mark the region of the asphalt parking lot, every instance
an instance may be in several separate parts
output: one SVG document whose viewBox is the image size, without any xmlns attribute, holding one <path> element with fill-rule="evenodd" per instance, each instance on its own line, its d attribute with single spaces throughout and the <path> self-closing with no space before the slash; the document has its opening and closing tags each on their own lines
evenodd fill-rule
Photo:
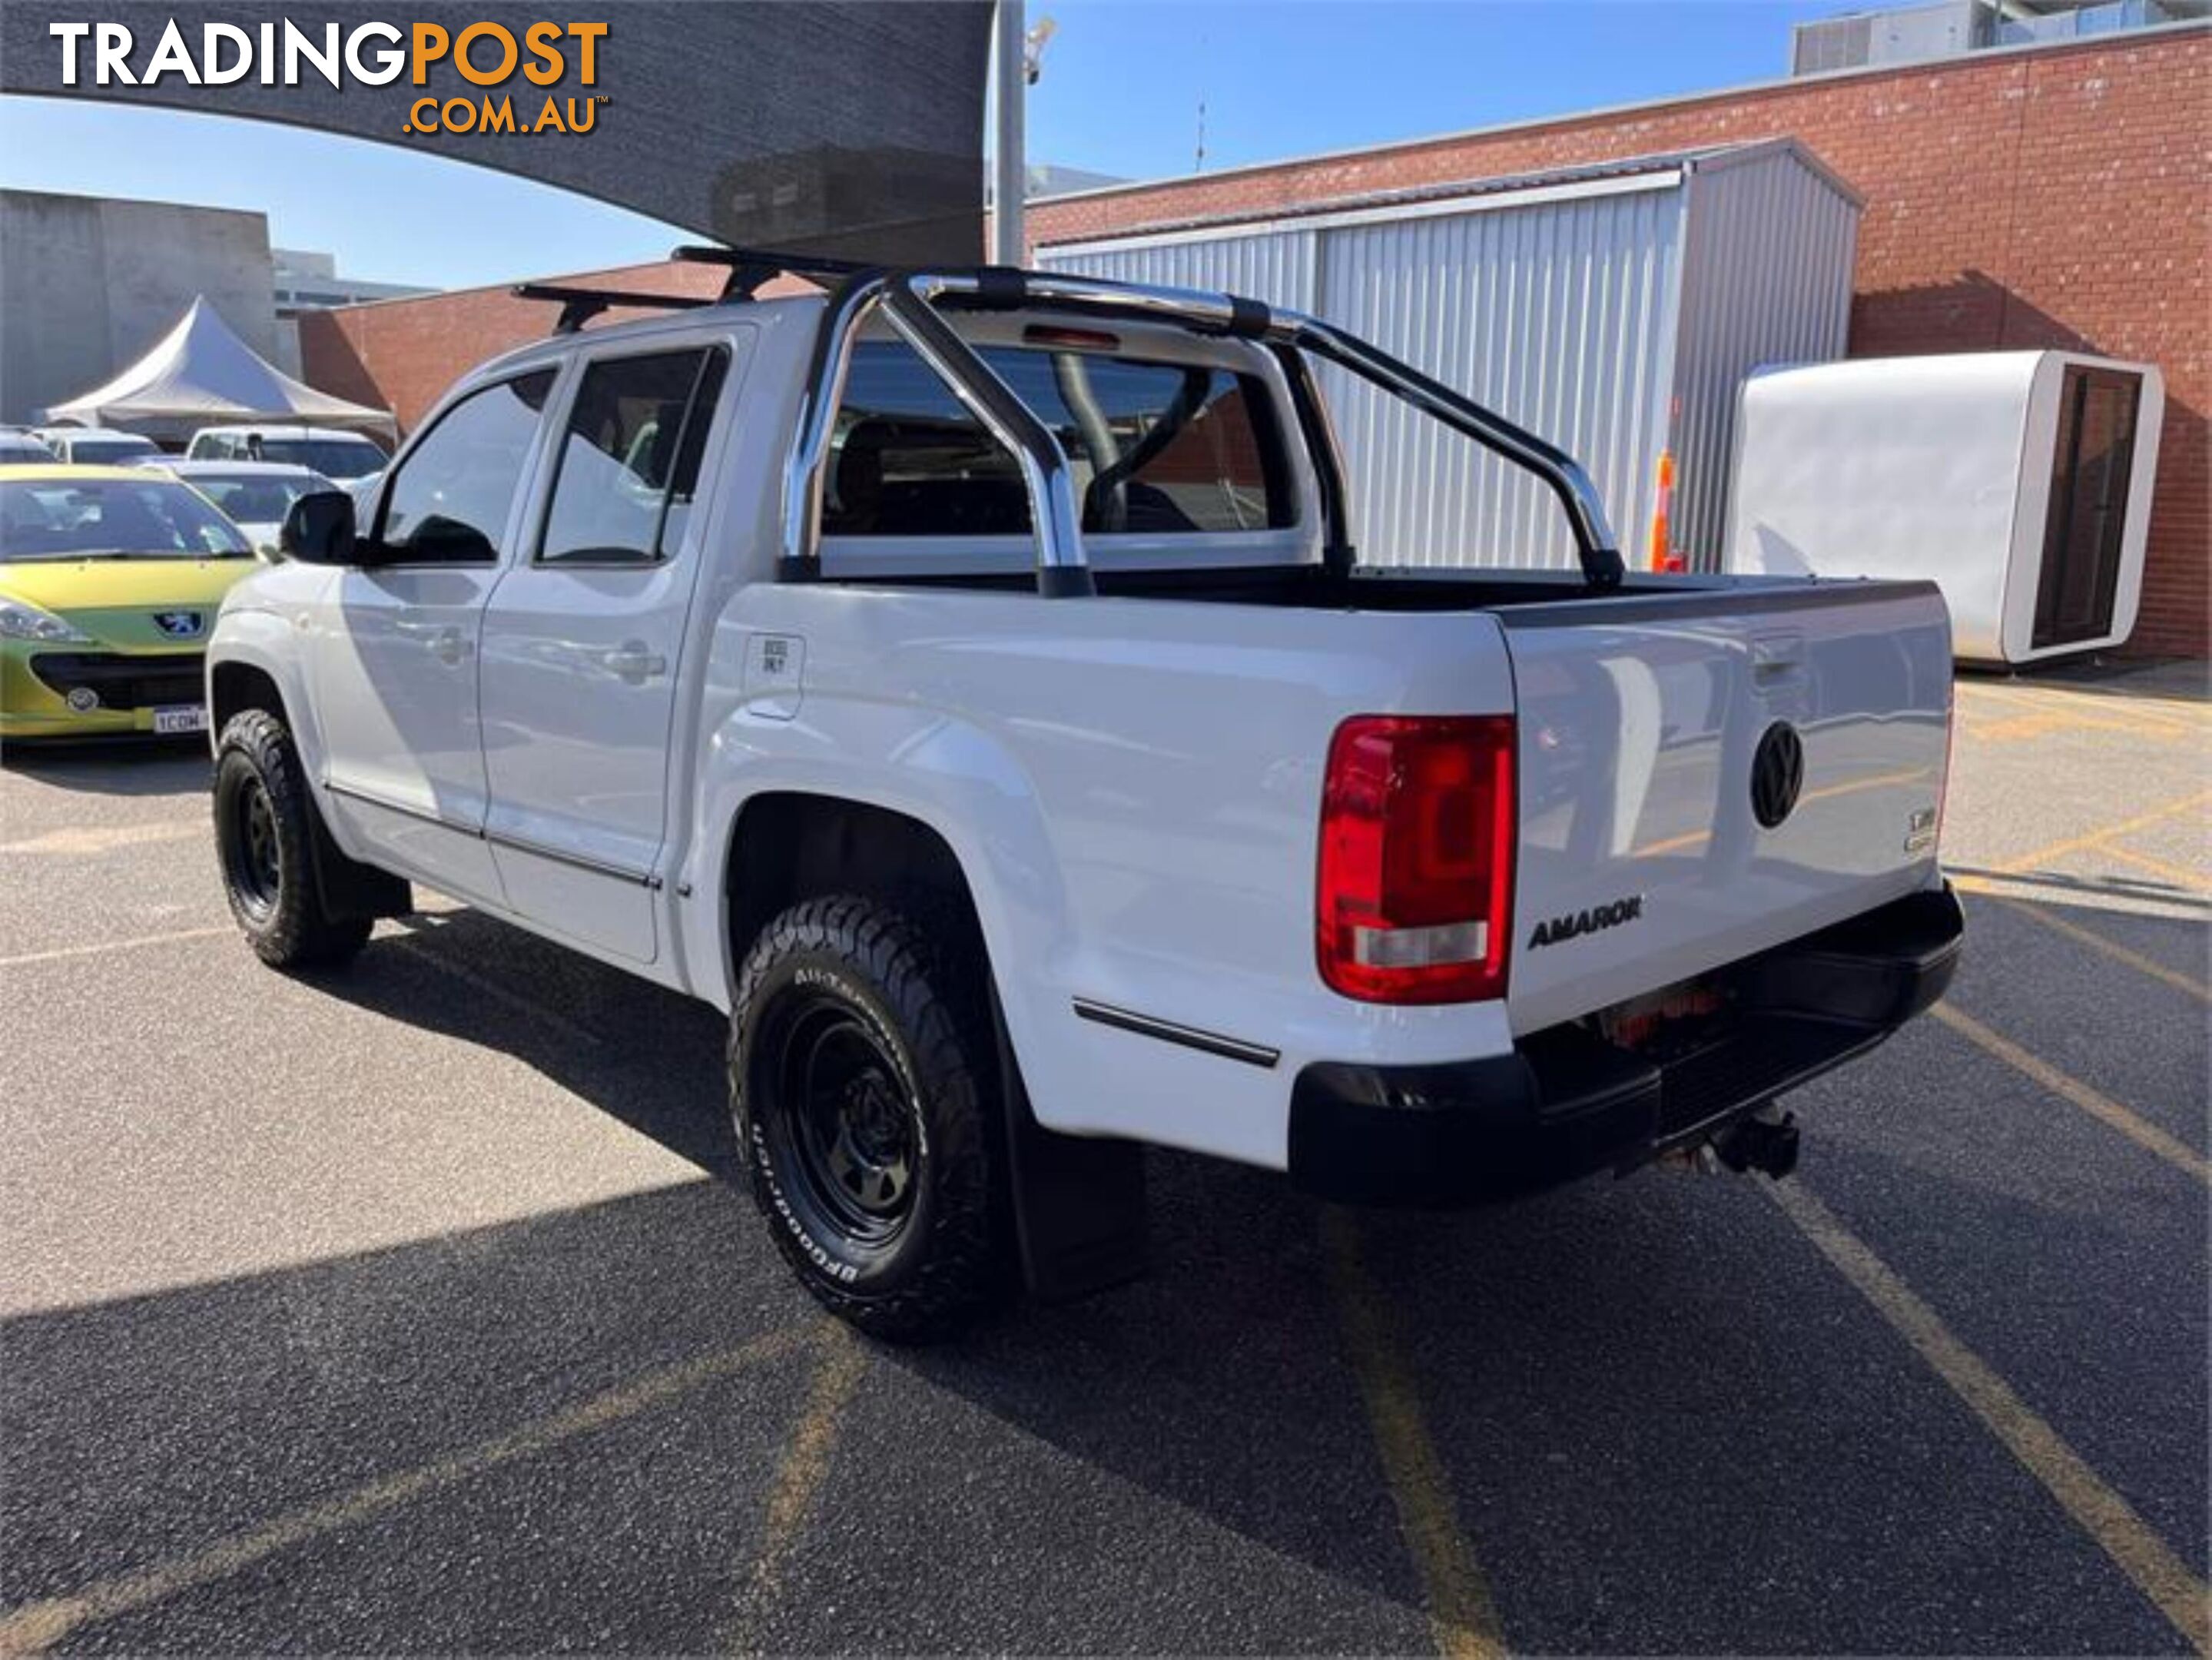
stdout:
<svg viewBox="0 0 2212 1660">
<path fill-rule="evenodd" d="M 391 926 L 347 973 L 292 980 L 260 969 L 229 929 L 208 846 L 205 758 L 194 749 L 9 757 L 0 800 L 0 1651 L 1198 1651 L 2172 1653 L 2208 1647 L 2207 951 L 2212 921 L 2212 714 L 2201 672 L 1966 681 L 1945 845 L 1971 915 L 1969 958 L 1947 1005 L 1872 1057 L 1791 1099 L 1808 1135 L 1797 1182 L 1646 1174 L 1496 1211 L 1442 1216 L 1329 1212 L 1258 1173 L 1163 1155 L 1153 1162 L 1157 1269 L 1142 1282 L 1083 1304 L 1021 1311 L 956 1349 L 889 1351 L 828 1325 L 787 1274 L 732 1173 L 716 1016 L 457 908 Z"/>
</svg>

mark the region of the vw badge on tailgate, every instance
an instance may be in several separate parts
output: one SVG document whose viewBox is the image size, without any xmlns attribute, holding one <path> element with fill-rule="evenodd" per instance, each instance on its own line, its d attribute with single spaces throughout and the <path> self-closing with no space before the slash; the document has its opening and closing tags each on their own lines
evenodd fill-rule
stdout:
<svg viewBox="0 0 2212 1660">
<path fill-rule="evenodd" d="M 1761 735 L 1751 767 L 1751 798 L 1754 814 L 1760 826 L 1772 830 L 1785 820 L 1798 800 L 1803 780 L 1804 759 L 1802 739 L 1795 727 L 1786 721 L 1776 721 Z"/>
</svg>

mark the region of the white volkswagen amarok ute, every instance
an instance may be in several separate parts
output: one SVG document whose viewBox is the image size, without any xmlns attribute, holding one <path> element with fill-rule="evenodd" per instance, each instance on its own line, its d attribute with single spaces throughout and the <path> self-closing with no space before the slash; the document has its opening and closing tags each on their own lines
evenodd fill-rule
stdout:
<svg viewBox="0 0 2212 1660">
<path fill-rule="evenodd" d="M 1000 269 L 911 273 L 690 249 L 731 269 L 719 303 L 531 289 L 563 307 L 551 337 L 473 371 L 418 429 L 363 506 L 329 493 L 295 504 L 281 563 L 232 589 L 207 654 L 222 877 L 252 949 L 278 968 L 341 961 L 422 885 L 728 1012 L 728 1093 L 754 1195 L 788 1262 L 823 1304 L 869 1332 L 905 1340 L 945 1334 L 1017 1290 L 1064 1294 L 1122 1277 L 1142 1261 L 1142 1143 L 1161 1143 L 1280 1171 L 1307 1193 L 1364 1205 L 1482 1202 L 1673 1155 L 1786 1176 L 1797 1143 L 1776 1097 L 1870 1048 L 1942 994 L 1959 954 L 1962 915 L 1936 862 L 1951 717 L 1948 619 L 1932 584 L 1627 575 L 1582 469 L 1551 446 L 1329 324 L 1242 299 Z M 1355 548 L 1322 384 L 1411 408 L 1534 474 L 1558 497 L 1580 569 L 1507 569 L 1525 550 L 1469 547 L 1465 569 L 1389 574 L 1390 548 Z M 667 317 L 583 330 L 597 309 L 627 303 L 673 307 Z M 757 298 L 781 266 L 824 292 Z"/>
</svg>

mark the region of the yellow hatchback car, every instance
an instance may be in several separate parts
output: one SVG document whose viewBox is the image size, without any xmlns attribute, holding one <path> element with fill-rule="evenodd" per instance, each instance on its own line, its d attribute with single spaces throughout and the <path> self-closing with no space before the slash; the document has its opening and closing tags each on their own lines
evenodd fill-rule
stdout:
<svg viewBox="0 0 2212 1660">
<path fill-rule="evenodd" d="M 27 465 L 0 466 L 0 741 L 188 733 L 206 727 L 203 675 L 204 644 L 228 587 L 257 566 L 253 551 L 236 526 L 197 492 L 167 475 L 137 468 Z"/>
</svg>

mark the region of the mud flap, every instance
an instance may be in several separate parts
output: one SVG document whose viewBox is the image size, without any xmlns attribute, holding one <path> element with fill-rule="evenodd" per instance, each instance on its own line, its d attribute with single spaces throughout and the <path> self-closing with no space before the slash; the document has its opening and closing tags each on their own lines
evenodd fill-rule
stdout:
<svg viewBox="0 0 2212 1660">
<path fill-rule="evenodd" d="M 317 888 L 325 914 L 335 919 L 362 917 L 372 919 L 405 916 L 414 910 L 410 885 L 405 879 L 349 859 L 339 848 L 309 795 L 313 827 L 313 863 Z"/>
<path fill-rule="evenodd" d="M 1047 1302 L 1073 1300 L 1137 1278 L 1150 1266 L 1144 1149 L 1138 1142 L 1068 1136 L 1042 1128 L 1035 1116 L 1009 1043 L 995 994 L 992 1011 L 1008 1118 L 1007 1147 L 1013 1210 L 1025 1286 L 1030 1295 Z"/>
</svg>

